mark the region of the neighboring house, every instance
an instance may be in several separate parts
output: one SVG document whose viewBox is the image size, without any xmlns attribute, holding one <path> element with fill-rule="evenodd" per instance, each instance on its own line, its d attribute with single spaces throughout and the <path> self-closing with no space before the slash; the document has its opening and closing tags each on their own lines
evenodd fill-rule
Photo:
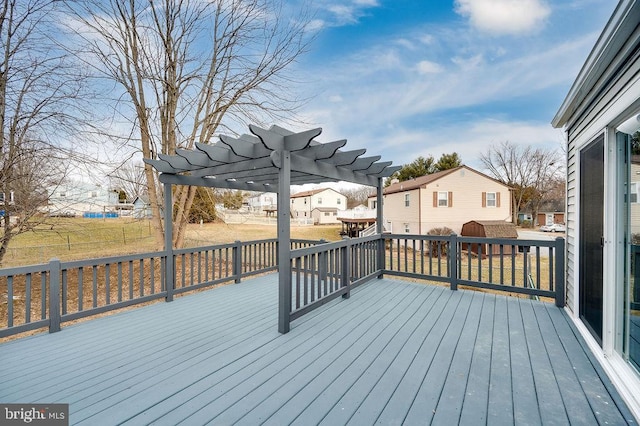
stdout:
<svg viewBox="0 0 640 426">
<path fill-rule="evenodd" d="M 542 225 L 561 224 L 565 224 L 565 216 L 564 212 L 538 212 L 537 217 L 536 224 L 540 226 Z"/>
<path fill-rule="evenodd" d="M 564 129 L 567 137 L 566 282 L 566 309 L 581 334 L 637 418 L 640 418 L 640 244 L 635 237 L 640 229 L 640 215 L 638 203 L 639 167 L 637 161 L 637 144 L 632 142 L 632 137 L 640 128 L 640 0 L 622 0 L 618 4 L 559 109 L 552 121 L 554 127 Z"/>
<path fill-rule="evenodd" d="M 132 204 L 133 207 L 132 212 L 133 217 L 140 219 L 152 217 L 151 206 L 149 202 L 146 197 L 137 196 L 133 201 Z"/>
<path fill-rule="evenodd" d="M 324 188 L 296 193 L 290 196 L 291 204 L 291 215 L 293 219 L 302 218 L 311 218 L 313 210 L 317 208 L 323 209 L 330 208 L 336 211 L 345 209 L 347 204 L 347 197 L 335 190 L 330 188 Z M 338 223 L 336 214 L 336 221 L 333 223 Z"/>
<path fill-rule="evenodd" d="M 116 207 L 119 202 L 119 191 L 106 189 L 100 186 L 81 183 L 75 183 L 73 184 L 56 186 L 48 188 L 49 197 L 48 212 L 53 215 L 63 214 L 64 215 L 82 215 L 86 213 L 102 213 L 115 211 Z"/>
<path fill-rule="evenodd" d="M 510 190 L 508 186 L 465 165 L 452 169 L 393 184 L 384 189 L 383 202 L 383 212 L 385 223 L 394 233 L 425 234 L 431 229 L 446 227 L 450 228 L 459 234 L 464 223 L 473 220 L 492 220 L 511 221 L 511 201 Z M 376 197 L 369 197 L 369 208 L 375 208 Z"/>
<path fill-rule="evenodd" d="M 339 224 L 340 222 L 338 219 L 338 209 L 330 207 L 315 207 L 311 212 L 311 216 L 313 220 L 314 225 L 335 224 Z"/>
<path fill-rule="evenodd" d="M 272 192 L 263 192 L 261 193 L 255 193 L 246 198 L 246 200 L 249 211 L 259 213 L 269 211 L 273 211 L 277 210 L 277 194 Z"/>
</svg>

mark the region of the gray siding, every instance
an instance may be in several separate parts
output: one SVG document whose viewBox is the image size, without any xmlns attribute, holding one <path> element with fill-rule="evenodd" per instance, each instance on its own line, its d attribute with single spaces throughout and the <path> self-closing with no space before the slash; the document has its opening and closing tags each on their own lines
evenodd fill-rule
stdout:
<svg viewBox="0 0 640 426">
<path fill-rule="evenodd" d="M 575 305 L 577 274 L 575 267 L 578 256 L 577 237 L 578 187 L 578 164 L 579 150 L 595 139 L 622 111 L 617 111 L 618 106 L 614 106 L 616 99 L 623 95 L 628 85 L 636 80 L 640 79 L 640 25 L 626 44 L 622 46 L 615 58 L 609 63 L 604 75 L 612 75 L 608 82 L 604 83 L 603 89 L 586 99 L 585 103 L 576 108 L 576 112 L 571 121 L 567 124 L 568 136 L 567 198 L 567 239 L 566 243 L 567 251 L 567 306 L 572 309 Z"/>
</svg>

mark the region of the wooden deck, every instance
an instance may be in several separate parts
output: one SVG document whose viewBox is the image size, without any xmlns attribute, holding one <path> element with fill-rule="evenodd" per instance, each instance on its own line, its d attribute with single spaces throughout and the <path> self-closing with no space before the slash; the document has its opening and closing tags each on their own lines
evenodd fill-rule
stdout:
<svg viewBox="0 0 640 426">
<path fill-rule="evenodd" d="M 603 425 L 636 424 L 634 420 L 563 311 L 548 303 L 387 279 L 373 281 L 356 289 L 350 299 L 338 299 L 294 322 L 290 334 L 277 333 L 277 275 L 270 275 L 192 295 L 67 327 L 58 333 L 40 335 L 0 344 L 0 402 L 69 403 L 71 424 L 201 424 L 340 425 L 398 424 L 477 425 L 544 424 Z"/>
</svg>

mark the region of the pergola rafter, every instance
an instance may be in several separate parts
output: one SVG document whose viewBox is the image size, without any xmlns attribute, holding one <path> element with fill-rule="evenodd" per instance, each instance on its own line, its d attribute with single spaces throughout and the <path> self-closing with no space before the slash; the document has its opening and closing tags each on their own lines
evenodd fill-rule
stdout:
<svg viewBox="0 0 640 426">
<path fill-rule="evenodd" d="M 377 232 L 382 233 L 382 180 L 401 168 L 391 166 L 392 162 L 380 162 L 380 156 L 362 157 L 366 149 L 346 151 L 341 150 L 346 144 L 346 139 L 322 144 L 314 139 L 322 133 L 321 127 L 297 133 L 274 125 L 267 130 L 250 124 L 251 135 L 243 135 L 237 138 L 221 135 L 219 143 L 209 145 L 197 143 L 193 150 L 177 149 L 175 155 L 158 155 L 158 159 L 145 159 L 144 161 L 160 172 L 159 179 L 165 186 L 165 224 L 172 223 L 171 185 L 201 186 L 249 191 L 263 191 L 278 193 L 278 244 L 280 289 L 279 332 L 287 332 L 289 328 L 288 316 L 291 302 L 291 266 L 285 259 L 290 259 L 290 186 L 314 183 L 343 181 L 377 187 Z M 172 226 L 165 226 L 165 250 L 172 255 Z M 167 262 L 167 277 L 174 277 L 172 262 Z"/>
</svg>

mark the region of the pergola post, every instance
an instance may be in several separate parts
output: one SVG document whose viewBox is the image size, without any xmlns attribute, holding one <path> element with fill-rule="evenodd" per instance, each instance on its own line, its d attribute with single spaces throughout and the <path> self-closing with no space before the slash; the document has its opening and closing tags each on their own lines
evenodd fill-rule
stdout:
<svg viewBox="0 0 640 426">
<path fill-rule="evenodd" d="M 289 332 L 290 328 L 291 296 L 291 271 L 290 254 L 291 250 L 290 239 L 290 191 L 291 169 L 291 153 L 285 149 L 280 152 L 280 166 L 278 176 L 277 213 L 278 253 L 279 299 L 278 331 L 283 334 Z"/>
<path fill-rule="evenodd" d="M 383 236 L 384 229 L 383 220 L 383 178 L 379 177 L 378 179 L 376 203 L 376 233 L 379 234 L 378 247 L 378 269 L 383 270 L 385 269 L 385 242 Z M 381 272 L 378 276 L 379 279 L 383 278 L 383 274 Z"/>
<path fill-rule="evenodd" d="M 174 269 L 173 246 L 173 231 L 172 212 L 173 208 L 172 197 L 172 185 L 169 183 L 164 183 L 164 232 L 165 258 L 165 275 L 166 301 L 168 302 L 173 300 L 173 295 L 175 276 Z"/>
</svg>

